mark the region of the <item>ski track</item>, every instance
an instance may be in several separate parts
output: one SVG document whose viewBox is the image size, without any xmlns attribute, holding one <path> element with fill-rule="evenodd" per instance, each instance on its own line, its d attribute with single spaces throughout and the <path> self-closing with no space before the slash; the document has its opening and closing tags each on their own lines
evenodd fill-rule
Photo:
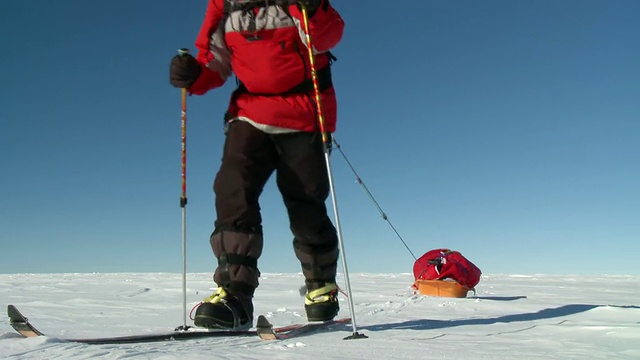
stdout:
<svg viewBox="0 0 640 360">
<path fill-rule="evenodd" d="M 370 339 L 341 340 L 352 333 L 352 325 L 337 325 L 330 331 L 315 331 L 285 340 L 263 341 L 256 337 L 214 338 L 141 344 L 91 345 L 66 342 L 58 338 L 119 336 L 169 331 L 182 322 L 181 274 L 20 274 L 0 276 L 0 305 L 14 304 L 42 331 L 51 337 L 22 339 L 5 323 L 0 325 L 0 359 L 177 359 L 296 359 L 318 357 L 319 353 L 323 359 L 416 359 L 427 353 L 429 358 L 500 359 L 640 359 L 637 341 L 640 336 L 640 297 L 637 293 L 640 276 L 607 276 L 591 277 L 540 275 L 487 275 L 482 278 L 476 296 L 462 299 L 441 298 L 416 295 L 410 288 L 412 281 L 410 274 L 359 274 L 351 276 L 358 330 Z M 303 301 L 298 292 L 302 279 L 301 274 L 264 274 L 255 298 L 256 314 L 265 314 L 276 327 L 304 321 Z M 209 274 L 189 274 L 187 292 L 189 309 L 213 290 Z M 348 316 L 347 298 L 340 296 L 341 306 L 340 317 Z"/>
</svg>

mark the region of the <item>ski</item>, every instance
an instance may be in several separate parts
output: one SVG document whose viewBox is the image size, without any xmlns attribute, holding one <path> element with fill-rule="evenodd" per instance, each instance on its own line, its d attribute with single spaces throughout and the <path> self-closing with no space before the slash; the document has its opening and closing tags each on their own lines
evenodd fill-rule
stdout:
<svg viewBox="0 0 640 360">
<path fill-rule="evenodd" d="M 282 339 L 291 337 L 302 334 L 325 325 L 343 323 L 347 323 L 351 320 L 348 318 L 327 322 L 317 323 L 303 323 L 290 325 L 274 328 L 269 321 L 262 314 L 258 319 L 256 330 L 249 330 L 203 329 L 199 328 L 181 329 L 163 333 L 108 337 L 94 338 L 60 338 L 60 340 L 93 345 L 110 344 L 121 344 L 188 340 L 212 337 L 239 337 L 258 336 L 262 339 L 268 339 L 267 332 L 272 333 L 271 339 Z M 46 336 L 43 332 L 39 331 L 14 305 L 8 305 L 7 309 L 10 325 L 20 334 L 25 338 L 30 337 Z"/>
<path fill-rule="evenodd" d="M 59 340 L 88 344 L 120 344 L 133 343 L 156 342 L 179 340 L 186 340 L 210 337 L 252 336 L 256 335 L 256 331 L 246 330 L 222 330 L 194 329 L 178 330 L 162 333 L 96 338 L 72 338 L 68 339 L 64 338 Z M 29 337 L 46 336 L 43 332 L 39 331 L 34 325 L 29 322 L 28 318 L 21 314 L 19 310 L 13 305 L 8 305 L 7 312 L 9 317 L 10 325 L 20 334 L 24 337 Z"/>
<path fill-rule="evenodd" d="M 275 328 L 273 326 L 264 315 L 260 315 L 257 320 L 256 331 L 257 335 L 263 340 L 280 340 L 287 339 L 323 329 L 332 330 L 333 325 L 347 324 L 352 320 L 349 318 L 344 318 L 321 322 L 312 322 L 297 324 Z"/>
<path fill-rule="evenodd" d="M 32 337 L 43 336 L 44 334 L 37 330 L 34 326 L 30 324 L 27 318 L 22 315 L 16 307 L 12 305 L 8 305 L 7 311 L 8 313 L 10 324 L 16 331 L 24 337 Z"/>
</svg>

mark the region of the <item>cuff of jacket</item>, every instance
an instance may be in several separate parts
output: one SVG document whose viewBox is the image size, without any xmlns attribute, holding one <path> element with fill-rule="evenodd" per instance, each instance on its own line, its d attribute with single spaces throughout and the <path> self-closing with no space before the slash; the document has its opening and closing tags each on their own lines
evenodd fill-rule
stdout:
<svg viewBox="0 0 640 360">
<path fill-rule="evenodd" d="M 218 73 L 201 64 L 200 65 L 202 70 L 200 75 L 194 83 L 189 87 L 188 92 L 194 95 L 202 95 L 212 89 L 223 85 L 225 81 L 221 77 Z"/>
</svg>

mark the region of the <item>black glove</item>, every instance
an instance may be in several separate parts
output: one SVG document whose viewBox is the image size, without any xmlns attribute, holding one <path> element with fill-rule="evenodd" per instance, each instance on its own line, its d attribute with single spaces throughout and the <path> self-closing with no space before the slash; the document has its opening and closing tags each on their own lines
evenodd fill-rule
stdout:
<svg viewBox="0 0 640 360">
<path fill-rule="evenodd" d="M 202 70 L 200 65 L 192 55 L 188 54 L 180 54 L 173 57 L 170 64 L 170 83 L 177 88 L 189 88 L 198 78 Z"/>
<path fill-rule="evenodd" d="M 299 8 L 301 3 L 302 4 L 306 7 L 309 17 L 313 17 L 314 13 L 315 14 L 319 7 L 323 2 L 323 0 L 298 0 L 298 6 Z M 329 1 L 325 0 L 323 8 L 326 10 L 327 6 L 328 8 Z"/>
</svg>

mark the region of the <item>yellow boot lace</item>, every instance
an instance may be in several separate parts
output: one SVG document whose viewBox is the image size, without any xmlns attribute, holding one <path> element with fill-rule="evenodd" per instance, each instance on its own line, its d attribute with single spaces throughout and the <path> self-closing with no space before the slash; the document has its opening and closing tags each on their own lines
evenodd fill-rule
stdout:
<svg viewBox="0 0 640 360">
<path fill-rule="evenodd" d="M 216 303 L 218 303 L 222 301 L 227 295 L 226 291 L 222 288 L 218 288 L 216 292 L 215 292 L 210 296 L 204 299 L 203 302 Z"/>
<path fill-rule="evenodd" d="M 334 284 L 329 284 L 325 286 L 307 293 L 305 297 L 305 304 L 308 305 L 325 302 L 331 301 L 333 296 L 338 290 L 337 286 L 334 282 Z"/>
</svg>

